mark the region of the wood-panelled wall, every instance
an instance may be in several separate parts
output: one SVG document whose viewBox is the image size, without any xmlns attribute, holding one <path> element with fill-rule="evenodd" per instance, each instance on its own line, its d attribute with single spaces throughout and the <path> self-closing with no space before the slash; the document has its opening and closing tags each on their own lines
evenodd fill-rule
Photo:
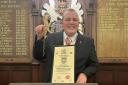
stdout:
<svg viewBox="0 0 128 85">
<path fill-rule="evenodd" d="M 45 72 L 45 66 L 44 62 L 43 64 L 39 64 L 35 63 L 37 64 L 0 64 L 0 85 L 7 85 L 11 82 L 27 83 L 30 82 L 41 82 L 41 80 Z M 100 68 L 96 75 L 92 78 L 87 80 L 89 81 L 87 82 L 95 82 L 93 83 L 97 82 L 100 85 L 128 85 L 128 79 L 127 81 L 128 73 L 128 64 L 116 64 L 114 63 L 108 64 L 104 63 L 106 64 L 101 64 Z"/>
<path fill-rule="evenodd" d="M 128 74 L 128 67 L 127 69 L 128 65 L 128 64 L 120 64 L 114 63 L 108 64 L 104 63 L 106 64 L 101 64 L 101 66 L 99 72 L 98 71 L 95 78 L 97 83 L 98 81 L 99 85 L 128 85 L 128 78 L 127 80 Z"/>
<path fill-rule="evenodd" d="M 20 63 L 14 63 L 16 64 L 12 63 L 14 64 L 8 63 L 9 64 L 5 63 L 1 63 L 0 66 L 0 85 L 7 85 L 11 82 L 37 82 L 41 81 L 40 78 L 41 80 L 40 76 L 41 74 L 39 73 L 44 71 L 39 70 L 43 67 L 40 68 L 39 64 L 20 64 L 22 63 L 18 64 Z"/>
<path fill-rule="evenodd" d="M 94 38 L 97 51 L 98 51 L 98 55 L 100 62 L 101 65 L 99 70 L 95 76 L 91 79 L 88 80 L 88 82 L 96 82 L 100 84 L 98 85 L 128 85 L 128 79 L 127 81 L 128 71 L 128 64 L 127 59 L 128 53 L 128 41 L 127 43 L 128 38 L 127 33 L 128 35 L 127 29 L 122 29 L 114 30 L 106 29 L 104 30 L 100 28 L 98 28 L 97 23 L 98 17 L 96 16 L 100 16 L 97 11 L 98 6 L 97 1 L 102 1 L 100 0 L 77 0 L 81 3 L 85 14 L 83 15 L 84 23 L 86 27 L 84 33 L 88 36 Z M 36 64 L 30 63 L 0 63 L 0 85 L 7 85 L 11 82 L 41 82 L 41 80 L 45 71 L 44 66 L 46 65 L 37 63 Z M 31 23 L 33 28 L 42 23 L 41 21 L 42 17 L 40 16 L 40 12 L 43 4 L 46 3 L 48 3 L 48 0 L 32 0 L 32 9 L 31 13 L 33 18 L 32 19 L 33 23 Z M 122 60 L 122 57 L 124 57 L 126 58 Z M 34 36 L 34 31 L 33 34 Z M 105 0 L 107 1 L 109 0 Z"/>
</svg>

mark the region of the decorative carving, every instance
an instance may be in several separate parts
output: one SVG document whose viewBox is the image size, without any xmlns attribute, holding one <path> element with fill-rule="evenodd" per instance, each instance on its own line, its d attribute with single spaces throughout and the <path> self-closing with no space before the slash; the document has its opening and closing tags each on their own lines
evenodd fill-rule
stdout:
<svg viewBox="0 0 128 85">
<path fill-rule="evenodd" d="M 45 3 L 43 6 L 43 8 L 41 14 L 44 18 L 45 13 L 48 13 L 50 18 L 49 25 L 50 25 L 48 29 L 47 28 L 48 32 L 53 33 L 51 32 L 56 32 L 60 31 L 60 28 L 61 26 L 59 22 L 62 18 L 62 15 L 65 9 L 70 8 L 75 9 L 78 14 L 80 22 L 79 27 L 80 28 L 78 28 L 80 33 L 83 34 L 83 20 L 82 16 L 83 14 L 83 10 L 81 8 L 81 4 L 76 0 L 49 0 L 49 3 Z M 43 23 L 46 25 L 48 24 Z M 44 20 L 43 22 L 45 22 Z"/>
</svg>

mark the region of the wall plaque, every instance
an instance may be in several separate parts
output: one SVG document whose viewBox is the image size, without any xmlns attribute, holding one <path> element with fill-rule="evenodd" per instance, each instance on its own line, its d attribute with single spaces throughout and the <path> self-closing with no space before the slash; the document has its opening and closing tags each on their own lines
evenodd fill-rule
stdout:
<svg viewBox="0 0 128 85">
<path fill-rule="evenodd" d="M 32 32 L 30 25 L 31 17 L 31 0 L 0 0 L 0 62 L 29 62 L 31 61 L 30 56 L 31 58 L 31 51 L 30 53 L 31 46 L 30 41 L 31 41 L 30 37 Z"/>
<path fill-rule="evenodd" d="M 98 56 L 102 63 L 103 62 L 122 63 L 128 63 L 128 0 L 97 0 L 98 5 L 97 8 L 97 20 L 98 18 L 97 25 L 97 52 Z"/>
</svg>

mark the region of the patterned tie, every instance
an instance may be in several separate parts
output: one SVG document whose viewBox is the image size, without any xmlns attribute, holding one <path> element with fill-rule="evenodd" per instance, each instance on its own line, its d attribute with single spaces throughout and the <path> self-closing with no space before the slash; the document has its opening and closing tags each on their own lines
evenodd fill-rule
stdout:
<svg viewBox="0 0 128 85">
<path fill-rule="evenodd" d="M 66 45 L 71 45 L 72 40 L 71 40 L 68 36 L 65 40 Z"/>
</svg>

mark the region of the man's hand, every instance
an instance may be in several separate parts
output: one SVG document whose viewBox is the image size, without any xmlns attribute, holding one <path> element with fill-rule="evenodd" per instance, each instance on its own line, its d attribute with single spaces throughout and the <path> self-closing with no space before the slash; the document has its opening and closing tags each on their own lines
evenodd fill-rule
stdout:
<svg viewBox="0 0 128 85">
<path fill-rule="evenodd" d="M 87 82 L 87 77 L 84 73 L 80 73 L 77 79 L 76 83 L 82 83 L 86 84 Z"/>
<path fill-rule="evenodd" d="M 44 25 L 39 25 L 33 30 L 35 30 L 37 37 L 37 39 L 41 39 L 41 38 L 46 36 L 47 32 L 47 31 Z"/>
</svg>

